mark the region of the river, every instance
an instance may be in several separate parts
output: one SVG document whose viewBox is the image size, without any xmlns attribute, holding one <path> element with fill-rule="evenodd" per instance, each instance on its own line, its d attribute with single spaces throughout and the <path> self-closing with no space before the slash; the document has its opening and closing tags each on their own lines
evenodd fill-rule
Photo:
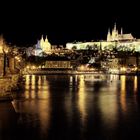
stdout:
<svg viewBox="0 0 140 140">
<path fill-rule="evenodd" d="M 85 79 L 86 75 L 45 75 L 41 76 L 29 75 L 25 75 L 25 84 L 23 85 L 26 89 L 14 94 L 14 100 L 11 102 L 0 102 L 0 140 L 35 140 L 33 139 L 42 140 L 112 140 L 137 139 L 140 135 L 139 131 L 140 129 L 140 77 L 134 76 L 128 76 L 108 75 L 107 80 L 103 81 L 93 81 L 92 79 L 87 81 Z"/>
</svg>

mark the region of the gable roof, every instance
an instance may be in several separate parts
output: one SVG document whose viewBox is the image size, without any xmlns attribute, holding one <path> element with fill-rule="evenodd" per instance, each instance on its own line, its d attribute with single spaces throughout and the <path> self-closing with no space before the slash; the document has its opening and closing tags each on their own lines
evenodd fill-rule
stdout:
<svg viewBox="0 0 140 140">
<path fill-rule="evenodd" d="M 119 34 L 118 39 L 119 40 L 133 40 L 134 38 L 131 33 L 127 34 Z"/>
</svg>

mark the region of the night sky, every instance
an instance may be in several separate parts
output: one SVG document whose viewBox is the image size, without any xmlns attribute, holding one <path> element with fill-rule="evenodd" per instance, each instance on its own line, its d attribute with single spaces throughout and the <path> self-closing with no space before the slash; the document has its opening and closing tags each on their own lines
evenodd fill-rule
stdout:
<svg viewBox="0 0 140 140">
<path fill-rule="evenodd" d="M 9 3 L 8 6 L 5 3 L 6 9 L 1 9 L 0 31 L 4 36 L 8 43 L 15 44 L 19 46 L 29 46 L 36 43 L 37 39 L 39 39 L 42 34 L 47 35 L 49 40 L 53 44 L 64 44 L 67 42 L 72 42 L 76 40 L 79 41 L 86 41 L 95 40 L 106 39 L 106 35 L 109 27 L 113 27 L 115 21 L 120 29 L 121 25 L 124 29 L 124 33 L 132 33 L 134 37 L 140 38 L 140 14 L 138 4 L 133 1 L 133 3 L 128 1 L 123 3 L 120 1 L 105 2 L 101 1 L 96 2 L 94 1 L 79 1 L 79 3 L 74 2 L 70 1 L 60 2 L 53 1 L 52 3 L 46 3 L 43 1 L 37 1 L 33 3 L 24 2 L 20 1 L 19 3 Z"/>
</svg>

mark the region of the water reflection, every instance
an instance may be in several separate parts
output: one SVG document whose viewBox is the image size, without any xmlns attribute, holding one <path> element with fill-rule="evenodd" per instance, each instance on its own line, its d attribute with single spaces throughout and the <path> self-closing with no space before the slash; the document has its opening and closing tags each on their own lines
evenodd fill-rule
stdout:
<svg viewBox="0 0 140 140">
<path fill-rule="evenodd" d="M 137 92 L 138 80 L 137 76 L 135 76 L 134 79 L 134 93 L 136 93 Z"/>
<path fill-rule="evenodd" d="M 107 129 L 108 128 L 110 129 L 114 128 L 117 122 L 118 111 L 117 100 L 117 95 L 108 95 L 104 96 L 100 96 L 99 99 L 99 105 L 101 113 L 101 114 L 103 125 L 105 125 Z"/>
<path fill-rule="evenodd" d="M 78 106 L 80 113 L 81 118 L 83 125 L 85 124 L 86 116 L 87 115 L 86 112 L 86 95 L 87 95 L 85 91 L 85 85 L 84 76 L 82 75 L 80 76 L 79 77 L 79 83 L 78 98 Z"/>
<path fill-rule="evenodd" d="M 12 129 L 16 132 L 13 139 L 19 139 L 23 140 L 30 139 L 53 140 L 64 139 L 68 140 L 75 139 L 79 140 L 84 139 L 125 139 L 129 138 L 133 139 L 133 136 L 139 136 L 140 122 L 140 101 L 139 92 L 140 88 L 139 84 L 140 80 L 139 77 L 133 76 L 128 76 L 108 75 L 106 81 L 85 81 L 84 78 L 85 75 L 50 75 L 43 76 L 27 75 L 25 78 L 25 90 L 17 94 L 15 99 L 12 103 L 15 110 L 15 114 L 9 111 L 6 114 L 4 110 L 10 107 L 5 104 L 1 106 L 0 119 L 0 138 L 1 140 L 5 140 L 2 135 L 8 130 Z M 10 132 L 10 137 L 6 139 L 6 140 L 11 138 L 11 133 Z"/>
<path fill-rule="evenodd" d="M 120 100 L 121 106 L 124 113 L 126 110 L 126 76 L 121 76 L 121 87 Z"/>
<path fill-rule="evenodd" d="M 19 115 L 18 124 L 28 127 L 31 126 L 37 127 L 36 124 L 39 124 L 38 129 L 41 129 L 37 131 L 40 133 L 41 137 L 45 135 L 46 136 L 49 128 L 50 122 L 50 114 L 51 110 L 50 103 L 51 100 L 50 99 L 49 85 L 47 81 L 46 80 L 46 76 L 37 76 L 33 75 L 31 76 L 27 75 L 26 77 L 25 88 L 26 89 L 23 95 L 26 100 L 22 99 L 21 102 L 18 98 L 18 100 L 14 100 L 13 103 L 12 103 L 15 109 L 15 110 Z"/>
<path fill-rule="evenodd" d="M 119 77 L 115 75 L 110 75 L 107 80 L 108 84 L 106 84 L 106 85 L 100 94 L 98 98 L 98 102 L 101 115 L 102 123 L 102 125 L 106 127 L 106 129 L 112 129 L 116 127 L 118 119 L 118 101 L 117 97 L 118 95 L 117 90 L 119 82 Z"/>
</svg>

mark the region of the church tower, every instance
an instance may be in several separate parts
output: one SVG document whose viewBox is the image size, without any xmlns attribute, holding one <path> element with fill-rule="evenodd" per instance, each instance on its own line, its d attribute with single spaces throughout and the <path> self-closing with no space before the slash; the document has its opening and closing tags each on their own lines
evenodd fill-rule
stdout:
<svg viewBox="0 0 140 140">
<path fill-rule="evenodd" d="M 40 46 L 43 52 L 46 52 L 51 50 L 51 45 L 48 40 L 47 35 L 45 39 L 43 38 L 43 34 L 40 41 Z"/>
<path fill-rule="evenodd" d="M 40 47 L 43 51 L 44 42 L 44 39 L 42 34 L 40 42 Z"/>
<path fill-rule="evenodd" d="M 123 28 L 121 28 L 121 35 L 123 35 Z"/>
<path fill-rule="evenodd" d="M 107 41 L 111 41 L 111 36 L 110 29 L 108 29 L 107 40 Z"/>
<path fill-rule="evenodd" d="M 116 22 L 114 25 L 114 28 L 112 32 L 112 41 L 118 40 L 118 30 L 116 28 Z"/>
</svg>

